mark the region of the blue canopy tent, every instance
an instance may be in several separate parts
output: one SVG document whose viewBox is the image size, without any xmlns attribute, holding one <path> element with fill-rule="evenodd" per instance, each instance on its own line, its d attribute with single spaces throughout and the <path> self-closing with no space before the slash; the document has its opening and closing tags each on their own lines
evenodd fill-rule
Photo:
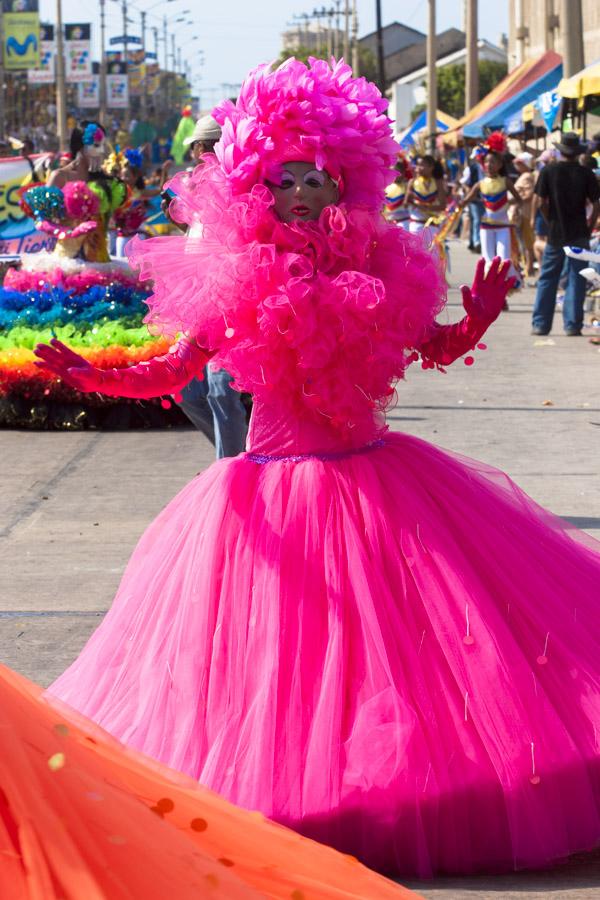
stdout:
<svg viewBox="0 0 600 900">
<path fill-rule="evenodd" d="M 539 95 L 555 89 L 562 78 L 563 66 L 559 64 L 551 69 L 538 79 L 532 82 L 522 90 L 505 101 L 489 110 L 481 117 L 464 125 L 463 130 L 464 137 L 481 138 L 486 132 L 505 127 L 508 122 L 512 122 L 514 128 L 514 119 L 521 114 L 523 107 L 537 99 Z"/>
<path fill-rule="evenodd" d="M 399 146 L 406 150 L 417 142 L 417 138 L 418 134 L 427 128 L 427 116 L 426 111 L 422 111 L 406 130 L 401 133 L 398 138 Z M 436 133 L 446 132 L 455 124 L 455 120 L 451 117 L 438 111 L 436 115 Z"/>
</svg>

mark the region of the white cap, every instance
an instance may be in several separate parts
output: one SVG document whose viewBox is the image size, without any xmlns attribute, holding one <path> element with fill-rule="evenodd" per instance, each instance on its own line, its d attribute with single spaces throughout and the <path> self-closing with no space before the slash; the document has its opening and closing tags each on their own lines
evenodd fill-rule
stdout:
<svg viewBox="0 0 600 900">
<path fill-rule="evenodd" d="M 514 162 L 520 162 L 524 164 L 528 169 L 532 169 L 534 162 L 534 157 L 532 153 L 525 151 L 520 153 L 515 156 Z"/>
<path fill-rule="evenodd" d="M 193 133 L 188 137 L 184 139 L 183 144 L 188 146 L 197 141 L 219 140 L 221 136 L 221 128 L 214 118 L 210 115 L 206 115 L 197 120 Z"/>
</svg>

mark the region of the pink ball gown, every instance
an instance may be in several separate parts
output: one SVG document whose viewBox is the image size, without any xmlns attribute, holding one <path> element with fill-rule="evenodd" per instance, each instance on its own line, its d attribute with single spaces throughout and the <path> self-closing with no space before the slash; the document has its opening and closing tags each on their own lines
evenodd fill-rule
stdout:
<svg viewBox="0 0 600 900">
<path fill-rule="evenodd" d="M 383 430 L 368 414 L 357 418 L 355 446 L 341 445 L 336 430 L 290 414 L 283 397 L 255 404 L 247 453 L 216 463 L 192 481 L 150 525 L 131 558 L 112 608 L 75 663 L 53 684 L 51 691 L 133 747 L 187 773 L 230 800 L 352 854 L 381 871 L 407 875 L 538 866 L 594 845 L 599 837 L 598 660 L 597 610 L 600 569 L 600 547 L 539 507 L 501 472 L 446 452 L 416 438 Z"/>
<path fill-rule="evenodd" d="M 318 61 L 307 67 L 293 60 L 273 72 L 262 66 L 249 77 L 235 106 L 227 101 L 214 114 L 224 127 L 217 157 L 175 182 L 175 215 L 189 224 L 202 223 L 202 237 L 154 239 L 133 246 L 133 261 L 154 285 L 147 322 L 162 333 L 191 335 L 255 400 L 246 454 L 220 461 L 192 481 L 148 528 L 130 560 L 114 605 L 81 654 L 50 690 L 124 742 L 192 776 L 224 797 L 355 856 L 382 872 L 406 875 L 535 867 L 597 845 L 600 839 L 600 650 L 597 627 L 600 586 L 600 546 L 539 507 L 502 473 L 405 435 L 388 433 L 382 416 L 395 380 L 420 356 L 426 369 L 457 358 L 478 340 L 469 318 L 445 330 L 434 322 L 444 303 L 443 277 L 420 240 L 383 221 L 379 210 L 397 150 L 378 90 L 340 64 Z M 317 160 L 342 176 L 342 202 L 324 209 L 318 221 L 285 225 L 272 214 L 273 196 L 263 182 L 271 159 Z M 447 336 L 455 352 L 437 353 Z"/>
</svg>

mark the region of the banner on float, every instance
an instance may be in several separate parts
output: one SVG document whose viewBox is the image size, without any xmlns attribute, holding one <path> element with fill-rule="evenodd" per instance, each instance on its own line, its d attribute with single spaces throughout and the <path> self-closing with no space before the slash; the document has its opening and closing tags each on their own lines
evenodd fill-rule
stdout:
<svg viewBox="0 0 600 900">
<path fill-rule="evenodd" d="M 131 96 L 141 96 L 144 92 L 144 86 L 146 82 L 147 74 L 147 68 L 145 64 L 140 65 L 134 65 L 129 67 L 129 91 Z"/>
<path fill-rule="evenodd" d="M 75 83 L 88 80 L 92 73 L 91 32 L 91 25 L 87 23 L 71 23 L 65 25 L 65 75 L 67 83 Z"/>
<path fill-rule="evenodd" d="M 28 83 L 32 85 L 41 84 L 53 84 L 55 81 L 55 72 L 56 46 L 54 32 L 54 26 L 50 24 L 42 24 L 40 27 L 40 63 L 38 68 L 32 68 L 28 70 Z"/>
<path fill-rule="evenodd" d="M 129 96 L 128 83 L 127 64 L 123 62 L 112 62 L 108 65 L 106 81 L 107 107 L 113 109 L 120 109 L 129 107 Z"/>
<path fill-rule="evenodd" d="M 146 64 L 146 70 L 147 92 L 150 96 L 156 93 L 160 88 L 160 68 L 158 64 Z"/>
<path fill-rule="evenodd" d="M 38 4 L 38 0 L 2 0 L 3 24 L 3 33 L 2 50 L 5 70 L 11 71 L 26 70 L 39 67 L 40 63 L 40 26 Z"/>
<path fill-rule="evenodd" d="M 43 249 L 51 249 L 55 240 L 44 235 L 35 229 L 32 219 L 28 218 L 19 205 L 19 196 L 18 192 L 24 181 L 31 176 L 31 168 L 28 161 L 21 157 L 0 158 L 0 255 L 13 255 L 29 252 L 38 252 Z"/>
<path fill-rule="evenodd" d="M 88 109 L 93 108 L 95 109 L 100 107 L 100 75 L 93 75 L 84 81 L 80 81 L 77 85 L 78 93 L 78 107 Z"/>
</svg>

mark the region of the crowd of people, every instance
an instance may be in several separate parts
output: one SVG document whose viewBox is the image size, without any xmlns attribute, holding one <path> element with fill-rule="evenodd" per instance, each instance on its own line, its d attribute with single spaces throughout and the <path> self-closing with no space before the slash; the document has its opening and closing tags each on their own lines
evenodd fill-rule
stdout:
<svg viewBox="0 0 600 900">
<path fill-rule="evenodd" d="M 398 176 L 386 193 L 386 216 L 414 234 L 428 227 L 434 241 L 443 240 L 449 232 L 464 239 L 473 253 L 482 255 L 488 264 L 496 256 L 511 262 L 511 270 L 517 280 L 516 289 L 525 284 L 537 288 L 531 332 L 541 335 L 549 333 L 560 288 L 565 288 L 562 294 L 565 332 L 569 336 L 578 336 L 582 332 L 587 281 L 579 273 L 589 264 L 586 260 L 565 254 L 562 247 L 595 248 L 599 247 L 600 133 L 585 143 L 574 133 L 566 134 L 550 148 L 539 153 L 526 149 L 511 154 L 504 134 L 495 133 L 470 150 L 466 164 L 460 165 L 457 152 L 449 148 L 437 158 L 414 151 L 408 154 L 401 153 L 397 165 Z"/>
</svg>

